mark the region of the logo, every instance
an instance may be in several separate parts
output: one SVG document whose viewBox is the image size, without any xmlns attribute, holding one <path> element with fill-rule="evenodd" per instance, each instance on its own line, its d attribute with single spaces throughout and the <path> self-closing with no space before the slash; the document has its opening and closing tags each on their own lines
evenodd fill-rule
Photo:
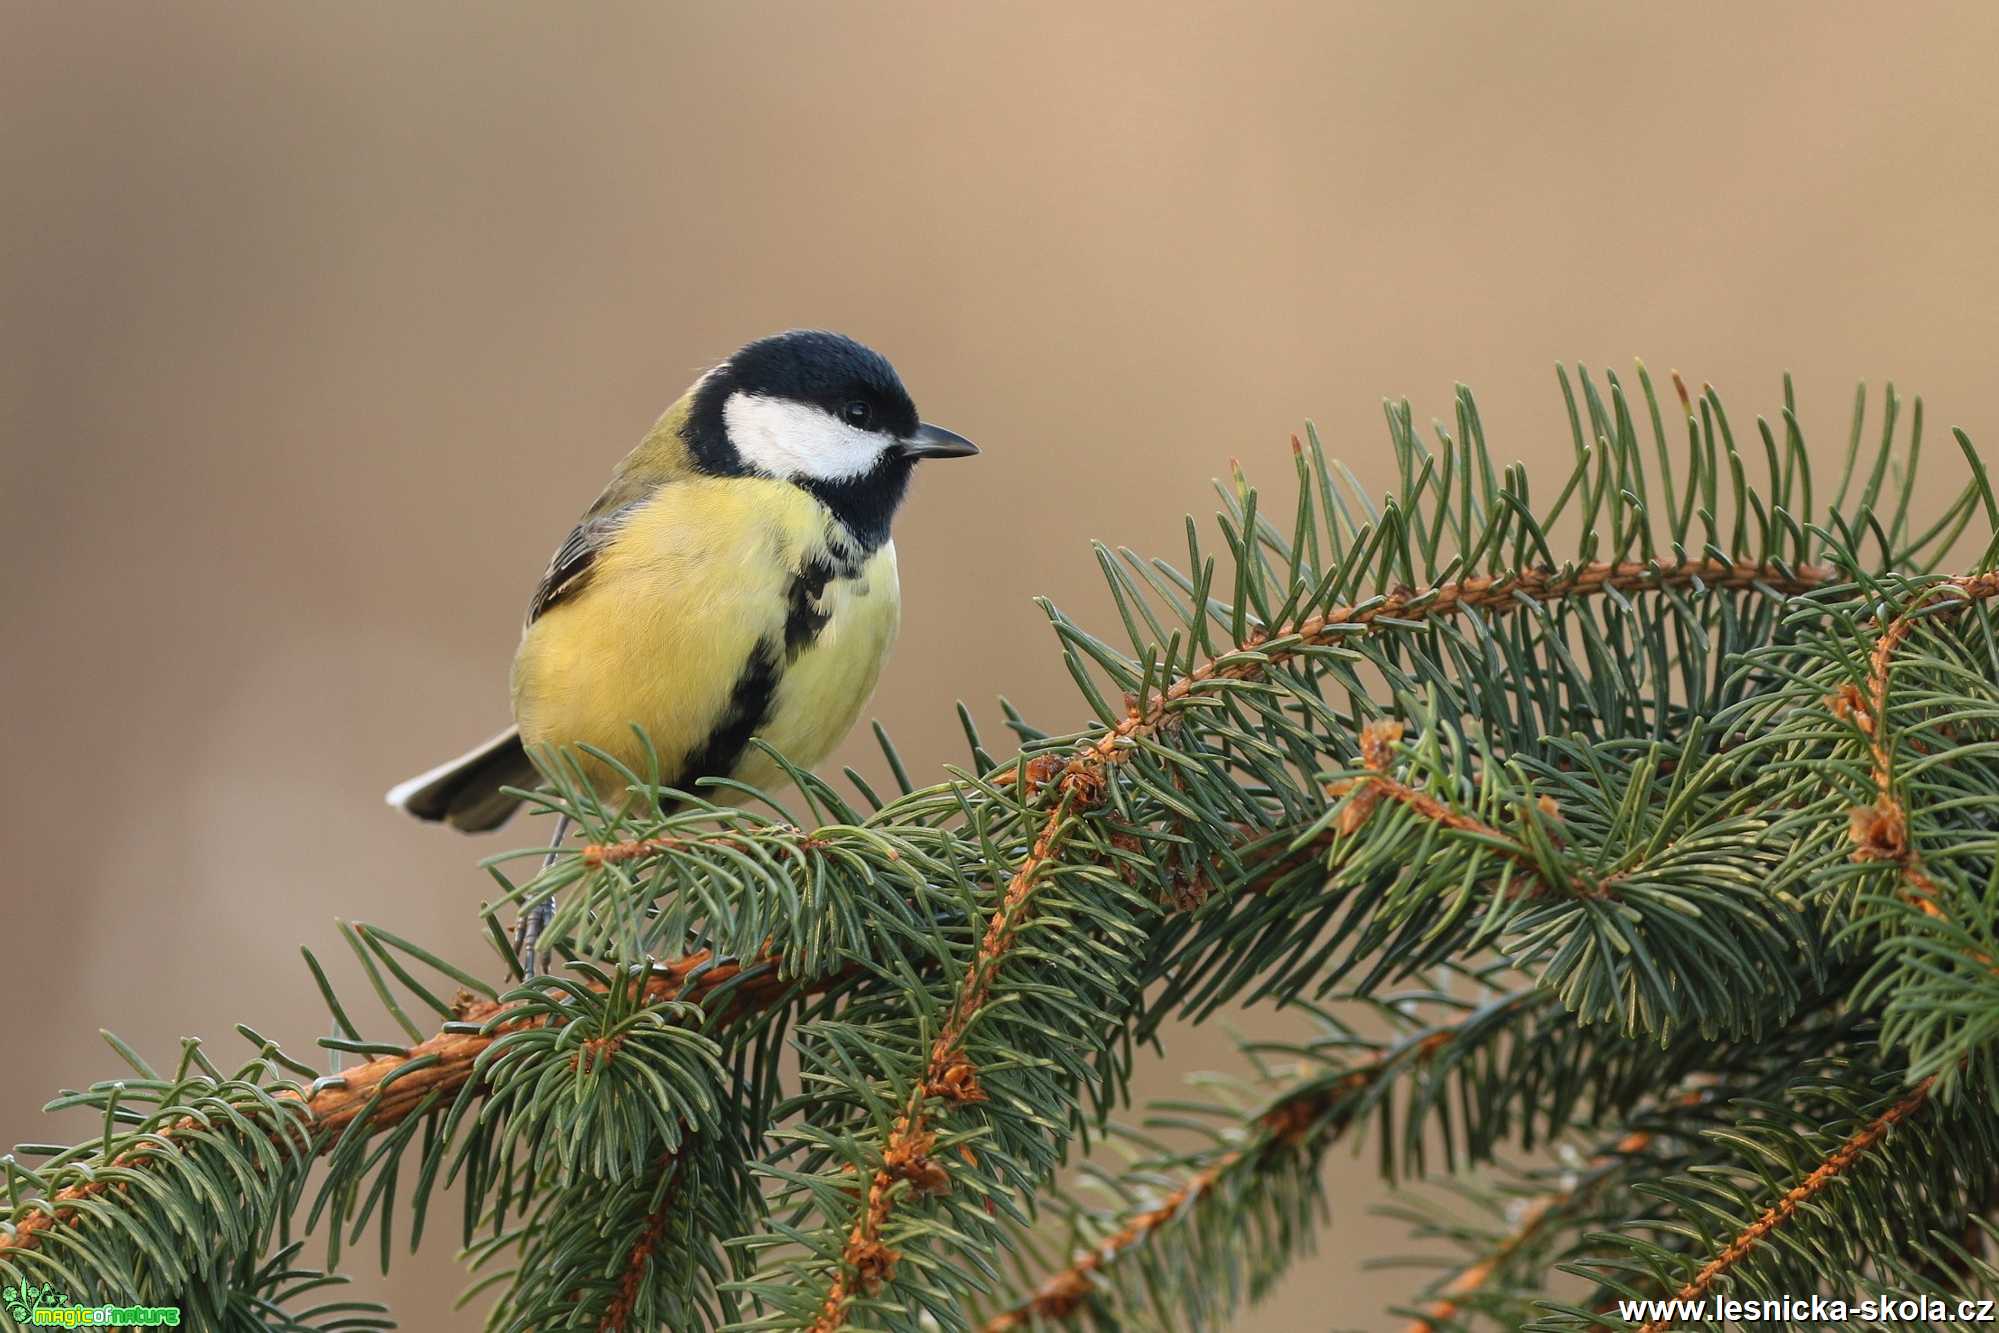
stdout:
<svg viewBox="0 0 1999 1333">
<path fill-rule="evenodd" d="M 34 1309 L 44 1304 L 57 1305 L 68 1305 L 68 1298 L 53 1287 L 38 1287 L 30 1284 L 9 1286 L 0 1295 L 11 1318 L 19 1324 L 29 1324 Z"/>
<path fill-rule="evenodd" d="M 21 1327 L 99 1328 L 104 1327 L 177 1327 L 182 1323 L 180 1306 L 85 1306 L 77 1304 L 53 1285 L 40 1287 L 25 1283 L 18 1286 L 10 1286 L 0 1293 L 0 1300 L 13 1323 Z"/>
</svg>

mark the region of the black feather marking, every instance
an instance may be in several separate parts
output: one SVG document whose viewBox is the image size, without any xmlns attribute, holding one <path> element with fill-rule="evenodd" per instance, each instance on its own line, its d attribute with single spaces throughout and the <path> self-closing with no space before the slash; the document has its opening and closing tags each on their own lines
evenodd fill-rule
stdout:
<svg viewBox="0 0 1999 1333">
<path fill-rule="evenodd" d="M 707 737 L 688 755 L 671 786 L 691 791 L 696 780 L 705 777 L 725 777 L 731 774 L 756 730 L 764 721 L 774 699 L 780 673 L 780 650 L 766 638 L 753 648 L 732 689 L 728 704 Z"/>
<path fill-rule="evenodd" d="M 892 519 L 905 497 L 915 464 L 910 460 L 886 454 L 870 471 L 855 478 L 834 482 L 804 477 L 794 483 L 816 497 L 843 523 L 866 551 L 876 550 L 889 539 Z"/>
<path fill-rule="evenodd" d="M 821 599 L 828 583 L 837 572 L 822 553 L 808 559 L 801 570 L 792 577 L 787 593 L 787 610 L 784 632 L 786 659 L 792 661 L 815 641 L 831 618 Z"/>
</svg>

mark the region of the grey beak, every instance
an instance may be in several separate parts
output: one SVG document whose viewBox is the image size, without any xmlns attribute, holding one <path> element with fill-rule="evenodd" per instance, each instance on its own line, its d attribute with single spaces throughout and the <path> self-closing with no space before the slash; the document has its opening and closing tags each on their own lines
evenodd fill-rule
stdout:
<svg viewBox="0 0 1999 1333">
<path fill-rule="evenodd" d="M 970 440 L 947 429 L 927 423 L 920 423 L 918 429 L 900 443 L 900 452 L 904 458 L 955 458 L 976 455 L 981 451 Z"/>
</svg>

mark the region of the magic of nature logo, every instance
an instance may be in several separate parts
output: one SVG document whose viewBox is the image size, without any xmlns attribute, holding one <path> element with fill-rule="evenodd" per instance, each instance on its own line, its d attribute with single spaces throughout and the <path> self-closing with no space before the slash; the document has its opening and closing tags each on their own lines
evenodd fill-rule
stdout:
<svg viewBox="0 0 1999 1333">
<path fill-rule="evenodd" d="M 45 1286 L 23 1283 L 0 1292 L 0 1301 L 12 1321 L 19 1327 L 134 1327 L 157 1326 L 178 1327 L 181 1322 L 181 1307 L 124 1306 L 110 1305 L 85 1306 L 73 1302 L 66 1293 L 51 1285 Z"/>
</svg>

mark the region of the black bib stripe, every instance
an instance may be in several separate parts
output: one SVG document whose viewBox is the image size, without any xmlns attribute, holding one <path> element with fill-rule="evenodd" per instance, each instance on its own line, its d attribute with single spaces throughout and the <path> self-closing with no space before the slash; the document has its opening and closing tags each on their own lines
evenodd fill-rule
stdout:
<svg viewBox="0 0 1999 1333">
<path fill-rule="evenodd" d="M 761 640 L 750 655 L 733 686 L 727 708 L 701 744 L 684 761 L 682 769 L 671 785 L 683 791 L 693 791 L 695 781 L 702 777 L 723 777 L 732 774 L 750 739 L 765 720 L 773 703 L 781 671 L 782 652 L 769 640 Z"/>
</svg>

